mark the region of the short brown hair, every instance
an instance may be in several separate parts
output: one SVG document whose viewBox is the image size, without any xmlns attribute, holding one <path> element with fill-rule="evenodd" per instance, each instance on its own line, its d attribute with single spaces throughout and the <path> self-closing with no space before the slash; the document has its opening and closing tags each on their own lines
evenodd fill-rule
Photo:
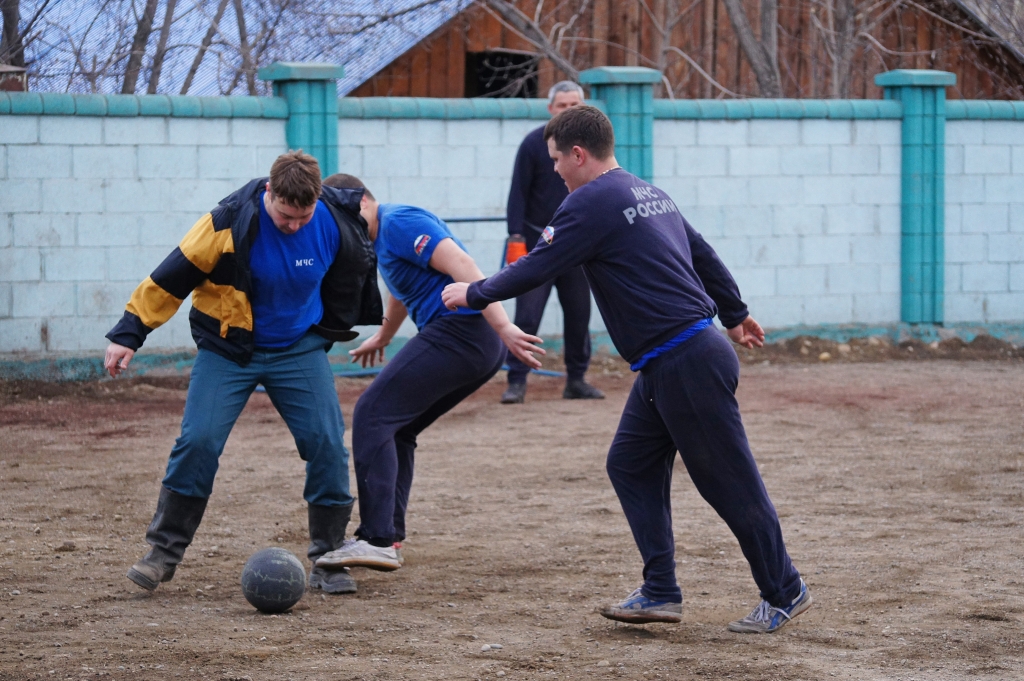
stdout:
<svg viewBox="0 0 1024 681">
<path fill-rule="evenodd" d="M 323 181 L 323 184 L 330 187 L 342 189 L 363 189 L 366 197 L 371 200 L 375 200 L 374 196 L 362 181 L 358 178 L 352 175 L 341 173 L 337 173 L 330 176 Z"/>
<path fill-rule="evenodd" d="M 299 150 L 283 154 L 276 159 L 270 171 L 270 190 L 273 196 L 294 207 L 305 208 L 316 204 L 321 192 L 321 170 L 316 158 Z"/>
<path fill-rule="evenodd" d="M 586 150 L 598 160 L 605 160 L 614 153 L 614 134 L 611 122 L 607 116 L 597 108 L 585 104 L 565 110 L 557 115 L 544 127 L 544 140 L 554 139 L 556 149 L 564 154 L 569 153 L 574 146 L 579 146 Z"/>
</svg>

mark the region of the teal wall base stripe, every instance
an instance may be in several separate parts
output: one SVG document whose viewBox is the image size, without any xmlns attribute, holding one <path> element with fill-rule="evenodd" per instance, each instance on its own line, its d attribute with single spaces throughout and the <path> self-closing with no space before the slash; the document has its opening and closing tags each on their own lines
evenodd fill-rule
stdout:
<svg viewBox="0 0 1024 681">
<path fill-rule="evenodd" d="M 959 323 L 948 325 L 918 324 L 908 324 L 904 323 L 868 325 L 862 324 L 796 326 L 766 330 L 766 343 L 775 343 L 803 336 L 818 338 L 839 342 L 872 337 L 886 338 L 895 343 L 913 339 L 928 343 L 953 338 L 957 338 L 969 342 L 982 335 L 988 335 L 1019 347 L 1024 345 L 1024 322 L 1008 322 L 1006 323 Z"/>
<path fill-rule="evenodd" d="M 1024 348 L 1024 322 L 1001 323 L 960 323 L 943 326 L 927 324 L 855 324 L 796 326 L 766 330 L 766 343 L 776 343 L 803 336 L 841 342 L 874 336 L 888 339 L 894 343 L 915 339 L 927 343 L 956 337 L 969 342 L 982 335 L 987 335 Z M 40 357 L 22 358 L 10 355 L 0 359 L 0 380 L 35 380 L 57 382 L 99 380 L 107 377 L 101 353 L 97 351 L 96 355 L 86 356 L 50 358 Z M 182 375 L 190 371 L 195 358 L 195 350 L 170 353 L 139 353 L 133 359 L 129 375 Z M 357 347 L 361 340 L 337 344 L 327 354 L 334 373 L 338 377 L 368 375 L 363 366 L 350 361 L 348 350 Z M 592 332 L 591 339 L 593 352 L 618 355 L 607 332 Z M 546 337 L 542 347 L 557 354 L 563 349 L 561 336 Z M 387 358 L 393 357 L 409 339 L 396 337 L 386 350 Z"/>
</svg>

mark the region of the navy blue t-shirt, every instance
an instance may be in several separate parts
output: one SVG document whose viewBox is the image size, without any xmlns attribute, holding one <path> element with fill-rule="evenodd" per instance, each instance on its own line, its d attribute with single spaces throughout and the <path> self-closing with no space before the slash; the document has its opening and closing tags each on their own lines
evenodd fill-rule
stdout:
<svg viewBox="0 0 1024 681">
<path fill-rule="evenodd" d="M 584 185 L 568 196 L 545 229 L 536 248 L 494 276 L 470 285 L 467 299 L 472 308 L 483 309 L 487 304 L 521 295 L 577 265 L 582 265 L 611 337 L 620 354 L 631 364 L 700 320 L 717 315 L 728 329 L 746 319 L 747 309 L 732 276 L 711 247 L 690 226 L 664 191 L 619 168 Z"/>
<path fill-rule="evenodd" d="M 325 204 L 318 202 L 312 220 L 293 234 L 284 234 L 274 224 L 266 210 L 263 193 L 260 197 L 260 225 L 259 232 L 250 249 L 250 267 L 252 275 L 252 298 L 254 344 L 261 348 L 279 348 L 288 347 L 300 339 L 312 325 L 320 322 L 324 312 L 320 292 L 321 284 L 340 247 L 339 229 Z"/>
<path fill-rule="evenodd" d="M 379 270 L 391 294 L 405 306 L 416 327 L 420 329 L 437 317 L 455 313 L 446 309 L 441 299 L 442 289 L 454 281 L 452 277 L 429 267 L 429 261 L 437 245 L 446 238 L 450 238 L 465 252 L 465 247 L 451 232 L 446 224 L 430 212 L 420 208 L 401 204 L 380 204 L 378 211 L 379 229 L 374 245 L 377 256 Z M 456 314 L 481 314 L 476 311 L 462 308 Z"/>
</svg>

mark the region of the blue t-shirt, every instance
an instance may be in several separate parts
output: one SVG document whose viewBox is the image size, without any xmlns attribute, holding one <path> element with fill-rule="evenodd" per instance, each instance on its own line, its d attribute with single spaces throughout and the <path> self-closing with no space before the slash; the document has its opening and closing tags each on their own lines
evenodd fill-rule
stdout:
<svg viewBox="0 0 1024 681">
<path fill-rule="evenodd" d="M 256 348 L 285 348 L 296 342 L 323 317 L 323 306 L 320 294 L 321 283 L 340 246 L 339 230 L 329 210 L 322 202 L 318 202 L 312 220 L 293 234 L 284 234 L 275 225 L 266 210 L 262 193 L 260 199 L 260 230 L 250 249 L 250 265 L 252 280 L 253 333 Z"/>
<path fill-rule="evenodd" d="M 452 233 L 443 221 L 428 211 L 417 207 L 398 204 L 381 204 L 378 210 L 379 229 L 375 244 L 379 270 L 391 294 L 405 306 L 418 330 L 436 318 L 450 314 L 481 314 L 462 307 L 456 313 L 446 309 L 441 299 L 442 289 L 454 281 L 452 277 L 431 268 L 429 262 L 436 247 L 443 239 L 450 238 L 465 252 L 465 247 Z"/>
</svg>

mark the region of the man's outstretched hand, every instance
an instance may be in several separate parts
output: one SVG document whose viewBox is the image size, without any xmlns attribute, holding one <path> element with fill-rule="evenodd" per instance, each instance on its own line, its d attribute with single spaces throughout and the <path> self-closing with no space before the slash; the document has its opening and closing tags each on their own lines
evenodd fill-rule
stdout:
<svg viewBox="0 0 1024 681">
<path fill-rule="evenodd" d="M 519 360 L 532 369 L 539 369 L 542 365 L 533 353 L 545 355 L 546 351 L 538 346 L 543 342 L 541 338 L 527 334 L 514 324 L 510 323 L 498 331 L 500 338 L 506 346 Z"/>
<path fill-rule="evenodd" d="M 469 284 L 462 282 L 455 282 L 445 287 L 442 293 L 442 300 L 447 309 L 454 310 L 459 307 L 468 307 L 467 295 Z"/>
<path fill-rule="evenodd" d="M 115 377 L 127 368 L 134 355 L 135 351 L 129 348 L 115 343 L 111 343 L 106 350 L 104 364 L 105 369 L 108 371 L 111 377 Z"/>
<path fill-rule="evenodd" d="M 749 349 L 755 346 L 762 347 L 764 342 L 765 334 L 761 326 L 752 317 L 748 316 L 740 325 L 727 330 L 727 334 L 732 341 Z"/>
</svg>

